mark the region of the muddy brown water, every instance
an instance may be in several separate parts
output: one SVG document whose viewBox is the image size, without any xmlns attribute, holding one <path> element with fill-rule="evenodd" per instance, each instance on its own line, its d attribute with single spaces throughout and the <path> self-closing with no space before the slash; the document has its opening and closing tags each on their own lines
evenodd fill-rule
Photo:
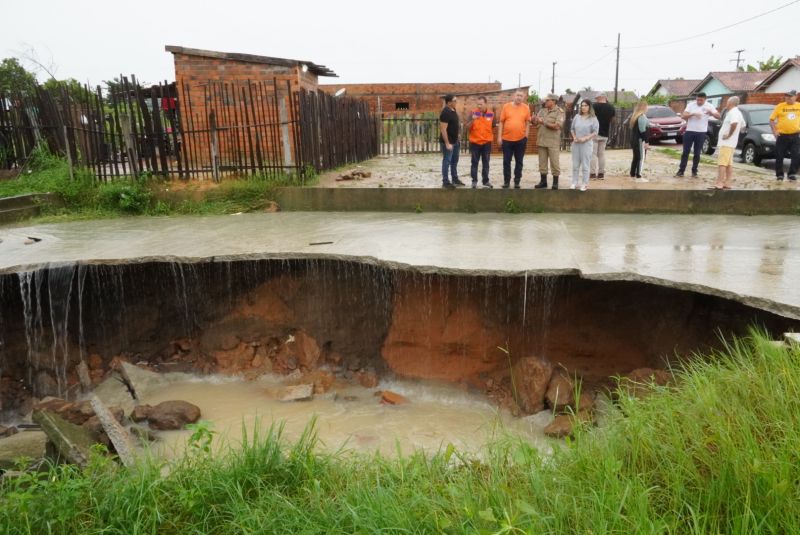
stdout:
<svg viewBox="0 0 800 535">
<path fill-rule="evenodd" d="M 460 451 L 477 454 L 490 441 L 516 437 L 532 443 L 546 453 L 552 445 L 542 434 L 542 426 L 547 420 L 547 414 L 525 419 L 515 418 L 506 411 L 497 408 L 482 395 L 439 382 L 399 381 L 383 381 L 376 390 L 342 383 L 326 394 L 317 395 L 310 401 L 281 402 L 275 398 L 283 382 L 280 376 L 266 376 L 256 381 L 217 376 L 178 381 L 145 393 L 145 401 L 152 404 L 173 399 L 187 400 L 200 406 L 203 420 L 210 421 L 215 435 L 211 444 L 216 451 L 229 446 L 236 448 L 241 443 L 243 430 L 251 437 L 254 429 L 258 429 L 263 438 L 271 424 L 283 425 L 283 439 L 289 444 L 296 442 L 312 421 L 322 449 L 330 452 L 345 449 L 367 452 L 378 451 L 385 455 L 408 454 L 418 450 L 433 454 L 451 444 Z M 192 431 L 159 432 L 160 440 L 151 448 L 157 455 L 168 457 L 178 455 L 186 449 Z M 383 388 L 407 396 L 409 403 L 397 406 L 382 404 L 375 393 Z"/>
</svg>

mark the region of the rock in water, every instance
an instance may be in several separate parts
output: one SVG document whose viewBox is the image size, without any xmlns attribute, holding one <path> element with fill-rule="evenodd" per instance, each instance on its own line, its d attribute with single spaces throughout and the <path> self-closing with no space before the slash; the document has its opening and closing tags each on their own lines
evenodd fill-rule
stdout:
<svg viewBox="0 0 800 535">
<path fill-rule="evenodd" d="M 151 408 L 148 415 L 148 423 L 152 429 L 163 430 L 173 430 L 182 429 L 187 423 L 194 423 L 199 420 L 201 413 L 200 408 L 186 401 L 177 400 L 163 402 Z"/>
<path fill-rule="evenodd" d="M 575 415 L 559 415 L 548 425 L 544 428 L 543 433 L 548 436 L 555 438 L 562 438 L 572 435 L 575 427 L 577 424 L 591 422 L 593 419 L 591 412 L 587 410 L 581 410 Z"/>
<path fill-rule="evenodd" d="M 381 403 L 393 405 L 407 404 L 409 401 L 406 397 L 394 392 L 386 390 L 381 392 Z"/>
<path fill-rule="evenodd" d="M 575 388 L 572 380 L 561 372 L 552 374 L 545 396 L 549 406 L 559 412 L 564 410 L 567 406 L 572 406 L 575 400 Z"/>
</svg>

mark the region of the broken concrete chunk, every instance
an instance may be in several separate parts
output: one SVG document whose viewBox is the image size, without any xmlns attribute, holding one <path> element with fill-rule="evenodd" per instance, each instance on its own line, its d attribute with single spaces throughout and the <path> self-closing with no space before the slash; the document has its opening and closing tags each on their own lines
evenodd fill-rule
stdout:
<svg viewBox="0 0 800 535">
<path fill-rule="evenodd" d="M 0 440 L 0 470 L 14 469 L 17 465 L 17 460 L 21 458 L 34 459 L 39 459 L 45 457 L 45 445 L 47 441 L 47 437 L 43 432 L 37 431 L 28 431 Z"/>
<path fill-rule="evenodd" d="M 309 400 L 313 397 L 314 388 L 314 384 L 299 384 L 301 385 L 288 386 L 283 388 L 278 392 L 277 397 L 278 401 L 300 401 Z"/>
<path fill-rule="evenodd" d="M 131 467 L 135 464 L 134 445 L 128 432 L 120 423 L 115 416 L 102 402 L 97 396 L 92 396 L 91 401 L 91 405 L 103 429 L 113 445 L 116 452 L 122 464 L 127 467 Z M 118 412 L 121 417 L 122 410 L 118 408 Z"/>
<path fill-rule="evenodd" d="M 0 425 L 0 438 L 6 438 L 11 436 L 17 433 L 18 431 L 17 427 L 12 426 L 8 427 Z"/>
<path fill-rule="evenodd" d="M 79 426 L 68 422 L 53 412 L 45 410 L 36 410 L 33 414 L 33 420 L 41 426 L 42 430 L 54 447 L 59 456 L 68 462 L 83 467 L 87 466 L 91 448 L 95 441 L 90 431 Z"/>
</svg>

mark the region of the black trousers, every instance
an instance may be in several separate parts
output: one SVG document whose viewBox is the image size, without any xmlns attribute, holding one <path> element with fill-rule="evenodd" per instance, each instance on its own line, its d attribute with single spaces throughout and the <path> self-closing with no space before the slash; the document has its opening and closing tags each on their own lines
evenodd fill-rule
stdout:
<svg viewBox="0 0 800 535">
<path fill-rule="evenodd" d="M 502 140 L 503 162 L 503 172 L 504 184 L 509 185 L 511 178 L 511 159 L 513 155 L 515 161 L 514 174 L 514 183 L 518 185 L 522 176 L 523 164 L 523 160 L 526 148 L 527 138 L 522 139 L 514 142 Z"/>
<path fill-rule="evenodd" d="M 685 171 L 688 163 L 688 158 L 690 150 L 693 150 L 693 158 L 691 171 L 693 174 L 697 174 L 700 161 L 703 143 L 706 136 L 706 132 L 696 132 L 688 131 L 684 133 L 683 142 L 683 150 L 679 166 L 679 171 L 682 175 Z"/>
<path fill-rule="evenodd" d="M 489 161 L 491 152 L 492 144 L 491 142 L 483 144 L 478 144 L 470 143 L 471 163 L 471 171 L 470 171 L 473 184 L 477 183 L 478 171 L 479 160 L 482 165 L 481 173 L 482 177 L 482 182 L 486 185 L 489 181 Z"/>
<path fill-rule="evenodd" d="M 630 177 L 637 178 L 641 177 L 643 162 L 644 143 L 640 136 L 631 136 L 631 146 L 633 154 L 630 171 Z"/>
<path fill-rule="evenodd" d="M 796 134 L 781 134 L 777 136 L 775 149 L 776 155 L 776 160 L 775 164 L 776 176 L 782 178 L 784 174 L 783 159 L 788 155 L 790 160 L 788 176 L 796 176 L 800 162 L 800 133 Z"/>
</svg>

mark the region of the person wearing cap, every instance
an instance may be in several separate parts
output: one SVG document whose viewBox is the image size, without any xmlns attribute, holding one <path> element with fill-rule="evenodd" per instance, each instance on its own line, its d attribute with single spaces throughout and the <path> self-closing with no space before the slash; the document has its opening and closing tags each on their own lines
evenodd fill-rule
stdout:
<svg viewBox="0 0 800 535">
<path fill-rule="evenodd" d="M 782 181 L 784 177 L 784 170 L 783 163 L 784 157 L 788 154 L 790 160 L 788 174 L 789 180 L 795 181 L 797 172 L 800 165 L 800 106 L 797 102 L 797 90 L 790 90 L 785 95 L 785 101 L 776 105 L 770 117 L 770 124 L 776 139 L 776 162 L 775 167 L 777 180 Z"/>
<path fill-rule="evenodd" d="M 548 165 L 553 178 L 552 189 L 557 190 L 560 172 L 560 164 L 559 159 L 564 113 L 556 104 L 559 96 L 552 94 L 546 96 L 544 107 L 535 117 L 534 124 L 538 125 L 537 138 L 540 178 L 540 182 L 534 187 L 538 189 L 547 188 L 547 184 Z"/>
<path fill-rule="evenodd" d="M 523 91 L 517 90 L 514 95 L 513 101 L 504 105 L 502 109 L 499 121 L 497 137 L 498 143 L 501 147 L 503 152 L 503 188 L 509 188 L 511 179 L 511 163 L 512 155 L 515 161 L 514 172 L 514 188 L 520 188 L 523 166 L 523 161 L 526 148 L 529 128 L 531 117 L 529 105 L 525 100 L 526 96 Z"/>
<path fill-rule="evenodd" d="M 494 114 L 492 110 L 488 109 L 486 96 L 479 96 L 478 101 L 478 108 L 472 111 L 469 119 L 465 126 L 469 134 L 469 144 L 471 156 L 471 168 L 472 188 L 477 188 L 478 168 L 479 160 L 482 164 L 482 184 L 484 188 L 491 189 L 492 185 L 489 180 L 489 163 L 492 146 Z"/>
<path fill-rule="evenodd" d="M 602 93 L 596 96 L 593 106 L 594 112 L 599 124 L 599 131 L 597 136 L 594 140 L 590 174 L 590 179 L 604 179 L 605 165 L 605 151 L 609 136 L 610 125 L 614 120 L 616 112 L 615 108 L 612 104 L 608 103 L 607 96 Z"/>
<path fill-rule="evenodd" d="M 448 94 L 443 97 L 445 104 L 440 115 L 440 141 L 443 158 L 442 163 L 442 188 L 452 189 L 457 186 L 464 186 L 465 184 L 459 180 L 457 168 L 460 146 L 459 142 L 460 120 L 459 116 L 455 109 L 457 98 L 453 95 Z"/>
<path fill-rule="evenodd" d="M 675 175 L 676 178 L 683 178 L 687 165 L 689 152 L 693 149 L 693 159 L 691 172 L 693 178 L 697 178 L 703 143 L 707 134 L 709 118 L 713 117 L 719 119 L 720 115 L 714 106 L 707 102 L 705 92 L 696 93 L 696 101 L 688 104 L 681 115 L 682 119 L 687 120 L 686 130 L 683 137 L 683 150 L 678 171 Z"/>
</svg>

